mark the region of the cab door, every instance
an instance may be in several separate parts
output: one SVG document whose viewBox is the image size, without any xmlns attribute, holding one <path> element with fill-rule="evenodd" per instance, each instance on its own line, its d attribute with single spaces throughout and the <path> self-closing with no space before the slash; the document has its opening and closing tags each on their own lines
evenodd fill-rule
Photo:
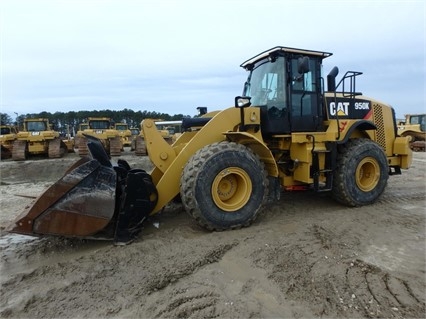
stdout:
<svg viewBox="0 0 426 319">
<path fill-rule="evenodd" d="M 290 101 L 290 122 L 292 132 L 307 132 L 318 131 L 322 129 L 322 109 L 320 103 L 321 89 L 320 60 L 314 57 L 309 57 L 308 70 L 300 71 L 301 56 L 297 57 L 291 57 L 288 62 L 289 78 L 288 82 Z"/>
</svg>

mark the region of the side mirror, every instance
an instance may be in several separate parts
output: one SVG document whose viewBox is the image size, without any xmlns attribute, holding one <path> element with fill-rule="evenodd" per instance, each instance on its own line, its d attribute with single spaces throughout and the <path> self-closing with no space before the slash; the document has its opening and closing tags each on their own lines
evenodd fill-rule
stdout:
<svg viewBox="0 0 426 319">
<path fill-rule="evenodd" d="M 251 104 L 250 99 L 251 101 L 251 97 L 242 96 L 238 96 L 236 97 L 235 98 L 235 107 L 238 108 L 242 108 L 249 107 Z"/>
<path fill-rule="evenodd" d="M 305 56 L 303 57 L 298 58 L 298 73 L 300 74 L 304 74 L 309 72 L 310 71 L 309 66 L 309 57 Z"/>
</svg>

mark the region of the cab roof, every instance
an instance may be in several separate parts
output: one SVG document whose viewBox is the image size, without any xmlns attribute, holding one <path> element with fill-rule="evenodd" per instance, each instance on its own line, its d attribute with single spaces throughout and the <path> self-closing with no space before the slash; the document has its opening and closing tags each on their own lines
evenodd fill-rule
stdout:
<svg viewBox="0 0 426 319">
<path fill-rule="evenodd" d="M 244 62 L 240 65 L 240 66 L 244 68 L 248 65 L 254 64 L 256 62 L 264 58 L 269 56 L 271 53 L 275 52 L 279 52 L 279 51 L 287 53 L 293 53 L 310 56 L 318 56 L 324 58 L 326 58 L 332 55 L 332 53 L 319 51 L 300 49 L 287 47 L 277 46 L 275 47 L 270 49 L 263 52 Z"/>
</svg>

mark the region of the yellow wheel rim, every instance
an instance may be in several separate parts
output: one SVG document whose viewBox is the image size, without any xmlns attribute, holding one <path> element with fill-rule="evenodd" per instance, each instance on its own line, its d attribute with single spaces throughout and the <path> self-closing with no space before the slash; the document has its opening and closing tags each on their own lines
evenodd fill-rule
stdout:
<svg viewBox="0 0 426 319">
<path fill-rule="evenodd" d="M 244 206 L 250 198 L 252 191 L 252 183 L 250 178 L 246 171 L 238 167 L 230 167 L 218 173 L 213 182 L 211 191 L 214 203 L 221 209 L 228 212 L 236 211 Z"/>
<path fill-rule="evenodd" d="M 373 190 L 377 185 L 379 181 L 380 177 L 380 168 L 378 163 L 375 158 L 369 157 L 365 157 L 359 164 L 356 170 L 356 184 L 362 191 L 367 192 Z"/>
</svg>

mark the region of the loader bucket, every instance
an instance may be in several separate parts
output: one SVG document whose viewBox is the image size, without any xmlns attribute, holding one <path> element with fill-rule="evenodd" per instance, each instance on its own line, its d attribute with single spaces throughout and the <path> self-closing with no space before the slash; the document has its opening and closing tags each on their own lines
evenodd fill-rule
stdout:
<svg viewBox="0 0 426 319">
<path fill-rule="evenodd" d="M 31 207 L 22 212 L 9 231 L 16 233 L 35 236 L 40 235 L 57 235 L 61 236 L 102 239 L 113 239 L 117 242 L 127 242 L 133 239 L 141 227 L 142 221 L 149 215 L 156 203 L 157 194 L 149 174 L 142 170 L 131 170 L 127 162 L 119 160 L 118 165 L 113 166 L 106 152 L 99 140 L 88 136 L 88 147 L 91 156 L 82 158 L 68 169 L 63 177 L 43 193 Z"/>
</svg>

